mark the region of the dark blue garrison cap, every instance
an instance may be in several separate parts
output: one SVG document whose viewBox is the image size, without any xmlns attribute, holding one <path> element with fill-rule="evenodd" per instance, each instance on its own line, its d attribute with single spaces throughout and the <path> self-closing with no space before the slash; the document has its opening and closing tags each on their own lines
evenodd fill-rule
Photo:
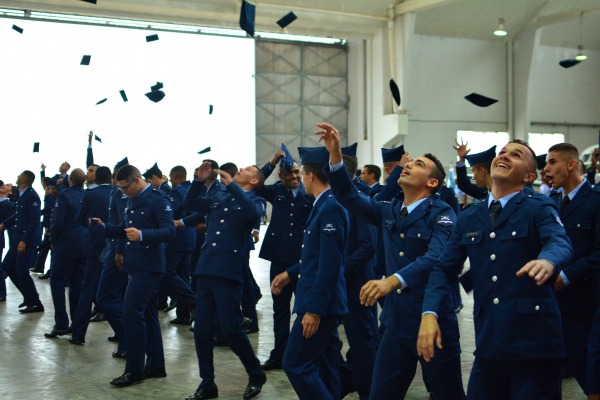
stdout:
<svg viewBox="0 0 600 400">
<path fill-rule="evenodd" d="M 546 160 L 547 154 L 543 154 L 541 155 L 537 155 L 536 158 L 536 162 L 537 168 L 538 170 L 542 170 L 545 166 L 546 164 Z"/>
<path fill-rule="evenodd" d="M 401 159 L 405 152 L 404 150 L 404 146 L 402 145 L 400 146 L 395 148 L 389 149 L 381 148 L 382 158 L 384 163 L 387 162 L 393 162 L 401 160 Z"/>
<path fill-rule="evenodd" d="M 161 177 L 162 177 L 162 172 L 159 168 L 156 162 L 152 167 L 145 172 L 144 172 L 143 176 L 145 179 L 149 179 L 151 176 L 155 175 Z"/>
<path fill-rule="evenodd" d="M 127 165 L 129 164 L 128 157 L 125 157 L 125 158 L 116 163 L 115 168 L 114 166 L 114 171 L 116 171 L 125 165 Z"/>
<path fill-rule="evenodd" d="M 281 145 L 281 149 L 285 154 L 285 156 L 280 159 L 280 167 L 285 169 L 286 170 L 290 171 L 293 169 L 293 165 L 295 161 L 286 146 L 282 143 Z"/>
<path fill-rule="evenodd" d="M 352 144 L 352 145 L 340 148 L 343 155 L 347 155 L 349 156 L 356 157 L 357 148 L 357 144 L 356 142 Z"/>
<path fill-rule="evenodd" d="M 327 150 L 323 145 L 319 147 L 298 147 L 298 151 L 300 156 L 300 160 L 301 164 L 318 164 L 324 166 L 329 165 L 329 154 Z"/>
<path fill-rule="evenodd" d="M 489 149 L 479 153 L 467 155 L 466 158 L 470 165 L 471 166 L 478 164 L 492 161 L 496 156 L 496 146 L 494 145 Z"/>
</svg>

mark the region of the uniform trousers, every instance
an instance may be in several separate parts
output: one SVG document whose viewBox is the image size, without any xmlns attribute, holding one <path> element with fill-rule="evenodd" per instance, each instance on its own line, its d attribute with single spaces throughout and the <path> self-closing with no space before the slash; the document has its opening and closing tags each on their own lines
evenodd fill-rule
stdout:
<svg viewBox="0 0 600 400">
<path fill-rule="evenodd" d="M 74 315 L 72 324 L 73 330 L 73 339 L 81 341 L 84 341 L 91 315 L 92 304 L 96 299 L 100 278 L 102 271 L 102 263 L 97 255 L 96 257 L 85 257 L 85 264 L 83 284 L 76 313 Z"/>
<path fill-rule="evenodd" d="M 284 287 L 278 296 L 272 294 L 273 304 L 273 321 L 274 343 L 274 347 L 271 351 L 269 359 L 281 362 L 283 357 L 288 340 L 290 331 L 291 311 L 291 301 L 294 290 L 295 283 L 292 282 Z M 272 262 L 270 270 L 270 283 L 279 274 L 287 270 L 290 265 L 285 263 Z"/>
<path fill-rule="evenodd" d="M 97 304 L 99 309 L 106 317 L 118 340 L 118 350 L 125 351 L 125 337 L 123 323 L 123 300 L 128 282 L 128 277 L 126 273 L 118 269 L 114 260 L 114 253 L 110 253 L 104 262 L 99 282 L 96 298 Z"/>
<path fill-rule="evenodd" d="M 123 301 L 123 322 L 125 341 L 125 350 L 127 354 L 125 373 L 143 373 L 146 368 L 165 369 L 165 364 L 162 338 L 157 311 L 157 290 L 163 272 L 150 272 L 140 271 L 129 273 L 129 280 Z"/>
<path fill-rule="evenodd" d="M 562 360 L 508 361 L 493 361 L 476 357 L 472 368 L 467 391 L 469 400 L 483 399 L 490 400 L 553 400 L 562 398 L 561 374 L 562 370 Z"/>
<path fill-rule="evenodd" d="M 337 328 L 340 320 L 340 316 L 322 316 L 317 331 L 312 337 L 307 339 L 303 337 L 302 320 L 305 314 L 298 314 L 293 324 L 283 359 L 283 367 L 290 382 L 300 400 L 310 400 L 314 399 L 325 400 L 338 400 L 340 396 L 340 343 Z"/>
<path fill-rule="evenodd" d="M 416 339 L 409 339 L 395 335 L 390 329 L 386 329 L 377 353 L 373 375 L 370 399 L 374 400 L 396 398 L 403 399 L 416 373 L 417 362 L 420 362 L 423 374 L 428 376 L 429 391 L 434 394 L 436 399 L 442 400 L 446 399 L 451 400 L 465 399 L 465 395 L 462 382 L 460 355 L 460 345 L 458 341 L 445 341 L 442 350 L 435 348 L 435 357 L 429 362 L 418 356 L 416 348 Z"/>
<path fill-rule="evenodd" d="M 68 284 L 68 293 L 71 320 L 73 320 L 77 310 L 83 283 L 84 275 L 84 259 L 80 257 L 64 257 L 58 254 L 55 256 L 55 262 L 51 270 L 50 281 L 51 292 L 55 311 L 54 317 L 55 321 L 55 328 L 61 330 L 67 330 L 69 327 L 69 316 L 67 315 L 65 297 L 65 288 Z"/>
<path fill-rule="evenodd" d="M 217 321 L 218 328 L 228 346 L 238 357 L 244 366 L 250 379 L 262 377 L 264 373 L 247 336 L 241 329 L 241 323 L 242 317 L 240 307 L 242 292 L 242 283 L 238 281 L 215 276 L 201 275 L 197 277 L 196 292 L 196 321 L 194 325 L 194 336 L 199 364 L 199 370 L 202 381 L 200 385 L 201 388 L 213 386 L 215 378 L 213 356 L 214 343 L 213 326 L 213 321 Z"/>
<path fill-rule="evenodd" d="M 27 245 L 25 251 L 22 253 L 18 253 L 16 246 L 10 249 L 6 256 L 10 262 L 6 263 L 5 270 L 7 275 L 24 297 L 24 302 L 26 306 L 32 306 L 41 305 L 38 292 L 37 291 L 29 270 L 32 266 L 37 252 L 37 246 Z"/>
</svg>

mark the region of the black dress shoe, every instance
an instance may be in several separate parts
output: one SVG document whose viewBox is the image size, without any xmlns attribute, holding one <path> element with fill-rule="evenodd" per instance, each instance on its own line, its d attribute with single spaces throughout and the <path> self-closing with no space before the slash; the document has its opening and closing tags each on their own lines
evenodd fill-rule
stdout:
<svg viewBox="0 0 600 400">
<path fill-rule="evenodd" d="M 460 304 L 460 305 L 456 307 L 454 311 L 456 312 L 454 313 L 459 313 L 463 308 L 463 304 Z"/>
<path fill-rule="evenodd" d="M 217 347 L 228 347 L 228 346 L 227 342 L 224 339 L 220 338 L 216 338 L 216 337 L 212 340 L 214 340 L 214 346 Z"/>
<path fill-rule="evenodd" d="M 177 317 L 174 319 L 170 320 L 170 323 L 176 325 L 190 325 L 192 321 L 191 321 L 188 319 Z"/>
<path fill-rule="evenodd" d="M 91 319 L 90 317 L 90 322 L 97 322 L 106 321 L 106 317 L 104 314 L 100 313 L 96 313 Z"/>
<path fill-rule="evenodd" d="M 118 337 L 117 339 L 116 335 L 112 335 L 114 336 L 109 336 L 107 339 L 108 341 L 113 342 L 118 342 Z"/>
<path fill-rule="evenodd" d="M 29 306 L 23 309 L 20 309 L 19 312 L 24 314 L 31 313 L 43 312 L 45 311 L 43 306 L 40 303 L 39 305 Z"/>
<path fill-rule="evenodd" d="M 1 298 L 0 296 L 0 302 L 5 302 L 6 301 L 6 297 L 2 296 Z"/>
<path fill-rule="evenodd" d="M 126 352 L 121 350 L 117 350 L 113 352 L 112 353 L 112 357 L 116 358 L 125 359 L 126 359 Z"/>
<path fill-rule="evenodd" d="M 56 337 L 68 334 L 72 332 L 71 328 L 69 328 L 65 330 L 57 329 L 54 326 L 50 333 L 44 333 L 44 336 L 47 338 L 56 338 Z"/>
<path fill-rule="evenodd" d="M 261 366 L 264 371 L 268 371 L 280 369 L 283 369 L 282 364 L 282 362 L 274 359 L 269 358 L 269 359 L 264 362 L 265 363 Z"/>
<path fill-rule="evenodd" d="M 26 306 L 26 304 L 27 303 L 23 302 L 17 306 L 19 307 L 17 308 L 21 308 Z"/>
<path fill-rule="evenodd" d="M 244 330 L 244 333 L 249 334 L 251 334 L 259 332 L 259 329 L 257 328 L 251 328 Z"/>
<path fill-rule="evenodd" d="M 266 382 L 267 378 L 265 374 L 261 375 L 263 376 L 251 378 L 245 390 L 243 397 L 245 400 L 253 398 L 257 396 L 261 393 L 262 387 Z"/>
<path fill-rule="evenodd" d="M 167 376 L 166 370 L 163 368 L 146 368 L 144 372 L 145 378 L 163 378 Z"/>
<path fill-rule="evenodd" d="M 218 398 L 218 389 L 216 385 L 214 386 L 203 388 L 198 388 L 196 392 L 192 395 L 186 397 L 186 400 L 204 400 Z"/>
<path fill-rule="evenodd" d="M 72 337 L 70 338 L 69 339 L 69 343 L 70 343 L 74 345 L 81 345 L 85 344 L 85 340 L 79 340 L 73 339 Z"/>
<path fill-rule="evenodd" d="M 122 375 L 110 381 L 110 384 L 119 387 L 124 387 L 132 385 L 138 383 L 142 382 L 145 378 L 144 373 L 123 373 Z"/>
<path fill-rule="evenodd" d="M 37 277 L 40 279 L 49 279 L 50 275 L 50 273 L 48 272 L 44 273 L 43 273 Z"/>
</svg>

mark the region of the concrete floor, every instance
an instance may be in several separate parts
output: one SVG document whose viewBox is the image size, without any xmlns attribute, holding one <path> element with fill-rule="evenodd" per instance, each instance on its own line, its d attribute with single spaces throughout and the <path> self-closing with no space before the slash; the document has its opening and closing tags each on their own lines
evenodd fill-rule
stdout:
<svg viewBox="0 0 600 400">
<path fill-rule="evenodd" d="M 140 384 L 125 388 L 117 388 L 109 385 L 109 381 L 123 372 L 124 361 L 112 358 L 111 353 L 117 348 L 114 343 L 107 341 L 107 337 L 113 333 L 107 322 L 91 323 L 84 346 L 70 345 L 67 336 L 55 339 L 46 339 L 43 334 L 51 330 L 53 323 L 53 308 L 48 280 L 40 280 L 33 277 L 46 309 L 44 313 L 21 315 L 16 308 L 23 298 L 7 279 L 8 296 L 6 302 L 0 304 L 0 398 L 25 400 L 37 398 L 52 399 L 162 399 L 182 399 L 194 392 L 199 383 L 198 367 L 192 334 L 185 326 L 174 326 L 168 323 L 174 316 L 174 311 L 167 313 L 160 311 L 160 315 L 168 376 L 163 379 L 150 379 Z M 272 347 L 272 303 L 269 294 L 269 263 L 258 258 L 258 250 L 252 253 L 251 265 L 256 279 L 262 289 L 263 297 L 258 304 L 260 332 L 249 336 L 260 361 L 266 360 Z M 215 348 L 215 366 L 221 399 L 240 399 L 247 383 L 247 376 L 240 362 L 228 348 Z M 463 378 L 465 389 L 473 359 L 474 341 L 472 317 L 472 299 L 463 293 L 464 308 L 459 315 L 461 333 Z M 258 398 L 268 400 L 284 400 L 297 398 L 283 371 L 267 372 L 268 380 Z M 563 399 L 587 399 L 573 378 L 563 381 Z M 428 399 L 419 370 L 407 395 L 406 399 Z M 359 399 L 355 393 L 346 399 Z M 345 340 L 342 329 L 341 336 Z"/>
</svg>

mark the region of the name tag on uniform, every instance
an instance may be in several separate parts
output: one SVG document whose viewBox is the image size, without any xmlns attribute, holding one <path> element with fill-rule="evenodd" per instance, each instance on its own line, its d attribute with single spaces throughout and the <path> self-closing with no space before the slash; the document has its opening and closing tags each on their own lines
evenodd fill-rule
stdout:
<svg viewBox="0 0 600 400">
<path fill-rule="evenodd" d="M 469 238 L 470 237 L 476 237 L 480 235 L 481 233 L 481 231 L 478 231 L 474 232 L 469 232 L 465 234 L 465 237 Z"/>
</svg>

